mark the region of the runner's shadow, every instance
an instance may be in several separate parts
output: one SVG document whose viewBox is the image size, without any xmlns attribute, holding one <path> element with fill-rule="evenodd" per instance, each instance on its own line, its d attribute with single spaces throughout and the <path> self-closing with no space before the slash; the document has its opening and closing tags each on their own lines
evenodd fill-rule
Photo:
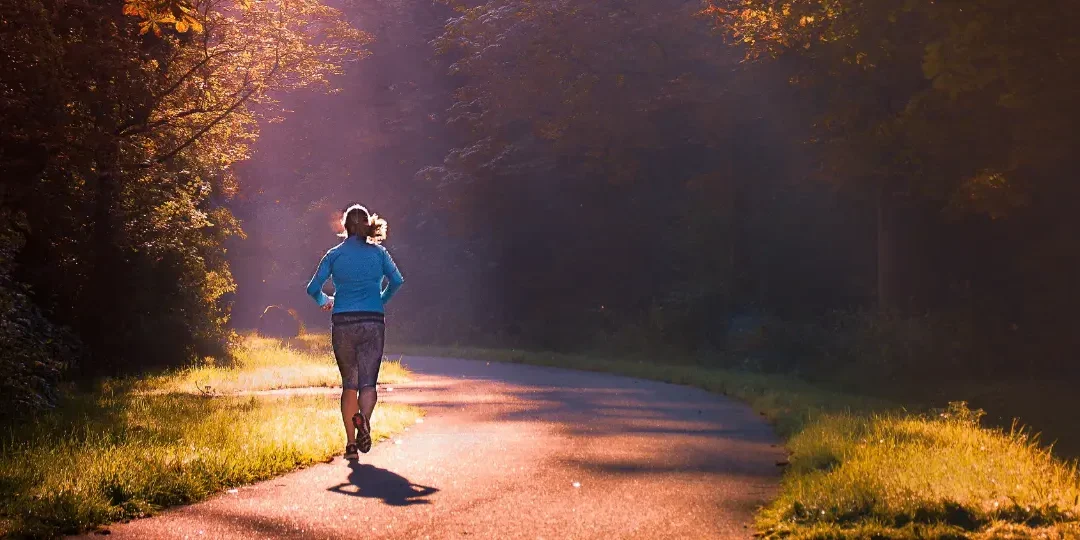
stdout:
<svg viewBox="0 0 1080 540">
<path fill-rule="evenodd" d="M 348 463 L 351 470 L 347 482 L 328 489 L 329 491 L 352 496 L 381 499 L 385 504 L 393 506 L 406 506 L 432 503 L 425 498 L 437 492 L 436 488 L 412 484 L 405 478 L 390 471 L 367 464 L 355 462 Z"/>
</svg>

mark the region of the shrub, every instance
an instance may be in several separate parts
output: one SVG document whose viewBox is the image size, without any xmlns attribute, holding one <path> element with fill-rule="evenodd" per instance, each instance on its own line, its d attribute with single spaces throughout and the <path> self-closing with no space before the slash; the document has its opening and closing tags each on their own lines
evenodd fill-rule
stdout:
<svg viewBox="0 0 1080 540">
<path fill-rule="evenodd" d="M 740 340 L 737 347 L 729 346 L 729 352 L 744 359 L 743 363 L 768 372 L 793 372 L 817 379 L 825 378 L 859 380 L 866 382 L 878 379 L 916 376 L 931 371 L 941 374 L 955 374 L 970 367 L 976 353 L 974 332 L 969 319 L 950 313 L 919 316 L 904 316 L 859 311 L 830 313 L 813 320 L 786 320 L 773 317 L 761 318 L 759 336 L 753 340 Z"/>
<path fill-rule="evenodd" d="M 65 369 L 74 361 L 76 349 L 74 338 L 64 329 L 53 324 L 31 303 L 26 286 L 11 278 L 11 262 L 23 243 L 23 236 L 16 231 L 19 219 L 7 212 L 0 212 L 0 375 L 0 407 L 6 412 L 5 421 L 11 421 L 26 414 L 55 404 L 57 385 Z"/>
</svg>

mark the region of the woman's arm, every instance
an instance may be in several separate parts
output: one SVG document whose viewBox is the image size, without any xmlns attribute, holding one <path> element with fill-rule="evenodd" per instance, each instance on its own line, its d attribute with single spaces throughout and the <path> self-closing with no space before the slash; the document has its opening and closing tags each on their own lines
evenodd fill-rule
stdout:
<svg viewBox="0 0 1080 540">
<path fill-rule="evenodd" d="M 383 304 L 387 304 L 404 282 L 404 278 L 394 262 L 388 251 L 382 247 L 383 261 L 382 263 L 384 276 L 388 279 L 388 282 L 381 292 L 381 297 Z"/>
<path fill-rule="evenodd" d="M 308 295 L 312 297 L 320 307 L 326 308 L 333 306 L 333 298 L 325 294 L 322 290 L 323 285 L 330 276 L 331 268 L 329 253 L 327 253 L 322 259 L 316 272 L 308 284 L 306 290 Z"/>
</svg>

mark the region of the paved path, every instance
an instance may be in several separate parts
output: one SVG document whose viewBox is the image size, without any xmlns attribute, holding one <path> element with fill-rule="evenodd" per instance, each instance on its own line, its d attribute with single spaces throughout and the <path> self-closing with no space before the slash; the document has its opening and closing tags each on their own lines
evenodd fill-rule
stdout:
<svg viewBox="0 0 1080 540">
<path fill-rule="evenodd" d="M 427 411 L 425 421 L 399 436 L 400 442 L 381 443 L 354 465 L 339 459 L 152 518 L 110 527 L 112 538 L 400 538 L 404 539 L 481 538 L 487 539 L 748 538 L 753 511 L 773 494 L 779 473 L 775 462 L 784 458 L 769 428 L 746 406 L 691 388 L 600 374 L 537 367 L 445 359 L 406 358 L 407 365 L 417 374 L 414 382 L 380 393 L 386 401 L 419 405 Z M 328 395 L 328 408 L 337 405 Z"/>
</svg>

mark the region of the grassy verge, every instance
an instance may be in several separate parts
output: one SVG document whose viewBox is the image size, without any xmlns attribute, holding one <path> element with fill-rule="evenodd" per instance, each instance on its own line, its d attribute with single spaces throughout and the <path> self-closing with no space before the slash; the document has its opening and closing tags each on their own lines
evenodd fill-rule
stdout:
<svg viewBox="0 0 1080 540">
<path fill-rule="evenodd" d="M 494 350 L 397 347 L 396 352 L 482 359 L 608 372 L 699 387 L 747 402 L 772 420 L 792 455 L 777 498 L 758 513 L 757 528 L 764 537 L 802 539 L 927 538 L 1080 538 L 1080 478 L 1075 464 L 1061 462 L 1025 431 L 981 427 L 978 412 L 956 403 L 941 411 L 906 411 L 888 401 L 833 392 L 789 377 L 757 374 L 688 365 L 669 365 L 553 354 Z"/>
<path fill-rule="evenodd" d="M 48 537 L 77 532 L 103 524 L 148 515 L 164 507 L 195 502 L 232 487 L 274 477 L 329 458 L 342 450 L 343 434 L 336 400 L 317 395 L 293 396 L 229 396 L 207 397 L 187 386 L 191 370 L 148 380 L 105 381 L 95 391 L 69 396 L 60 408 L 6 434 L 0 444 L 0 536 L 25 537 Z M 218 366 L 207 372 L 234 383 L 234 389 L 262 389 L 264 379 L 251 373 L 286 365 L 291 353 L 297 363 L 316 363 L 293 349 L 261 340 L 247 339 L 236 351 L 238 361 L 227 367 Z M 375 439 L 380 440 L 414 423 L 421 413 L 413 407 L 383 404 L 371 420 Z M 293 387 L 308 379 L 292 378 L 284 380 Z M 145 393 L 148 387 L 178 391 Z M 268 360 L 259 356 L 267 350 L 275 356 Z"/>
<path fill-rule="evenodd" d="M 218 364 L 211 360 L 205 360 L 191 366 L 159 375 L 140 379 L 135 384 L 140 391 L 224 394 L 241 392 L 310 387 L 335 387 L 341 385 L 328 334 L 306 334 L 295 339 L 285 341 L 245 334 L 227 362 Z M 408 374 L 398 361 L 390 360 L 383 363 L 380 375 L 380 383 L 397 384 L 408 380 Z"/>
</svg>

